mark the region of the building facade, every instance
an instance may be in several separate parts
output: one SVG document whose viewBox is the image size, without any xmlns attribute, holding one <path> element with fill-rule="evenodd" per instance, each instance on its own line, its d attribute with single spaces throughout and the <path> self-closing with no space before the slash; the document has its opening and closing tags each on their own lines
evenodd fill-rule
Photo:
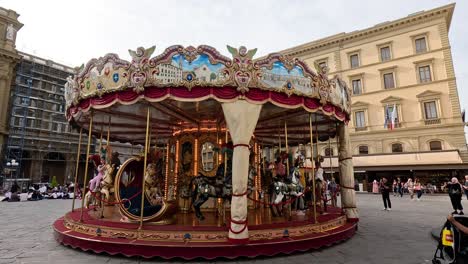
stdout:
<svg viewBox="0 0 468 264">
<path fill-rule="evenodd" d="M 17 31 L 23 26 L 18 20 L 19 15 L 14 11 L 5 9 L 0 6 L 0 157 L 3 157 L 4 144 L 5 144 L 8 134 L 8 110 L 10 94 L 10 84 L 14 75 L 14 69 L 16 64 L 20 58 L 15 48 L 16 36 Z"/>
<path fill-rule="evenodd" d="M 464 131 L 464 123 L 460 106 L 450 44 L 448 34 L 455 4 L 451 4 L 427 11 L 418 12 L 399 19 L 378 24 L 372 27 L 347 33 L 342 33 L 295 47 L 282 52 L 294 57 L 299 57 L 312 67 L 315 65 L 328 66 L 330 76 L 337 75 L 347 81 L 352 91 L 352 116 L 349 124 L 354 156 L 355 174 L 358 181 L 370 181 L 384 177 L 419 177 L 424 181 L 438 184 L 452 176 L 462 176 L 467 168 L 468 156 Z M 333 159 L 325 159 L 324 167 L 332 169 L 337 166 L 337 155 L 336 141 L 330 143 L 322 143 L 318 148 L 320 154 Z"/>
<path fill-rule="evenodd" d="M 9 136 L 5 147 L 4 164 L 11 164 L 14 159 L 19 165 L 4 177 L 8 179 L 20 179 L 32 182 L 50 182 L 54 175 L 60 184 L 73 179 L 76 163 L 76 154 L 78 143 L 78 133 L 74 131 L 65 119 L 64 85 L 68 76 L 74 74 L 74 70 L 69 67 L 25 53 L 19 52 L 21 59 L 15 69 L 15 79 L 11 82 L 10 107 L 7 112 L 9 116 Z"/>
<path fill-rule="evenodd" d="M 74 180 L 79 139 L 79 131 L 73 129 L 65 118 L 65 112 L 64 85 L 68 76 L 75 74 L 75 70 L 70 67 L 26 53 L 19 52 L 21 59 L 15 69 L 16 76 L 11 85 L 10 106 L 8 110 L 9 135 L 5 145 L 5 154 L 2 164 L 11 164 L 4 167 L 4 177 L 7 181 L 16 180 L 28 183 L 50 182 L 54 176 L 59 184 L 67 183 Z M 125 159 L 134 154 L 139 153 L 141 147 L 120 143 L 111 143 L 112 151 L 119 151 L 121 159 Z M 84 132 L 79 159 L 79 179 L 81 184 L 83 176 L 86 157 L 86 134 Z M 96 146 L 100 145 L 99 139 L 93 139 L 92 155 Z M 14 159 L 18 165 L 14 167 L 10 167 Z M 105 139 L 102 144 L 106 145 Z"/>
</svg>

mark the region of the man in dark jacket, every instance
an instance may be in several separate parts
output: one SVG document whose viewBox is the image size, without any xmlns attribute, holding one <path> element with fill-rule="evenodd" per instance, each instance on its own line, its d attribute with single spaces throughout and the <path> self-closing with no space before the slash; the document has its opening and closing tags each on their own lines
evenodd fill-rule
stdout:
<svg viewBox="0 0 468 264">
<path fill-rule="evenodd" d="M 389 195 L 391 188 L 388 183 L 388 181 L 385 177 L 383 178 L 382 178 L 380 186 L 380 192 L 381 192 L 384 205 L 384 209 L 382 210 L 386 210 L 390 211 L 391 210 L 391 206 L 390 195 Z"/>
</svg>

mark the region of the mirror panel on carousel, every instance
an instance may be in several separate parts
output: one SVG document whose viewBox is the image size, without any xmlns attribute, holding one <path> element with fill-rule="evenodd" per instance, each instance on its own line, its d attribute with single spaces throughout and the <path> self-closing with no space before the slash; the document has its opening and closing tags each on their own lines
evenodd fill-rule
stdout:
<svg viewBox="0 0 468 264">
<path fill-rule="evenodd" d="M 141 191 L 143 187 L 143 175 L 146 182 L 145 184 L 143 217 L 143 221 L 153 221 L 163 214 L 167 208 L 167 204 L 163 198 L 164 194 L 164 177 L 162 171 L 163 159 L 148 159 L 147 169 L 144 170 L 144 157 L 133 157 L 124 162 L 118 171 L 115 183 L 115 191 L 116 199 L 120 202 L 119 207 L 122 214 L 130 220 L 136 221 L 140 220 L 141 212 Z"/>
<path fill-rule="evenodd" d="M 202 145 L 201 150 L 201 158 L 202 164 L 201 169 L 205 172 L 209 172 L 215 169 L 216 161 L 216 157 L 214 148 L 216 148 L 214 144 L 210 142 L 206 142 Z"/>
</svg>

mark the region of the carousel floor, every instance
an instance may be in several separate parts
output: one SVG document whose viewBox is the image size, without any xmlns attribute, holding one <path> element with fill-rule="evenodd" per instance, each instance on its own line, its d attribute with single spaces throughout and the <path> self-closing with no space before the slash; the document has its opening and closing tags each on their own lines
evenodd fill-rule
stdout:
<svg viewBox="0 0 468 264">
<path fill-rule="evenodd" d="M 270 256 L 282 253 L 288 254 L 297 251 L 303 251 L 331 245 L 347 239 L 354 235 L 357 226 L 357 222 L 349 222 L 339 208 L 328 208 L 328 212 L 318 216 L 315 224 L 313 214 L 299 215 L 293 212 L 290 217 L 272 217 L 269 208 L 250 209 L 248 217 L 249 241 L 243 245 L 235 245 L 228 241 L 228 229 L 220 218 L 213 212 L 204 212 L 205 221 L 197 221 L 192 213 L 177 213 L 175 223 L 171 225 L 157 225 L 146 222 L 140 230 L 138 223 L 121 222 L 116 208 L 111 218 L 99 219 L 97 210 L 89 209 L 83 210 L 83 221 L 79 221 L 81 209 L 77 209 L 56 220 L 54 224 L 55 237 L 60 243 L 76 248 L 93 251 L 97 253 L 105 252 L 112 255 L 117 254 L 122 254 L 126 256 L 161 257 L 167 259 L 177 257 L 185 259 L 201 258 L 212 259 L 220 257 L 231 258 L 242 257 Z"/>
</svg>

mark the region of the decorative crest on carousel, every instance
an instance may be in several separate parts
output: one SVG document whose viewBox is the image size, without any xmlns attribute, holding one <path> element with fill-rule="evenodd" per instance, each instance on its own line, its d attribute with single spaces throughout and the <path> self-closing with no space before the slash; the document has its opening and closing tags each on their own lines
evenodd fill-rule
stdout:
<svg viewBox="0 0 468 264">
<path fill-rule="evenodd" d="M 155 50 L 155 45 L 147 49 L 142 47 L 129 51 L 132 58 L 131 62 L 121 59 L 115 54 L 108 54 L 98 59 L 92 59 L 73 77 L 67 78 L 66 93 L 67 109 L 78 105 L 82 100 L 122 91 L 132 90 L 138 94 L 143 94 L 146 88 L 186 88 L 189 92 L 195 87 L 203 87 L 207 89 L 227 87 L 236 87 L 239 99 L 244 97 L 251 89 L 257 89 L 285 94 L 289 97 L 293 95 L 301 97 L 318 99 L 321 105 L 331 104 L 349 115 L 351 92 L 346 83 L 337 76 L 328 79 L 328 67 L 321 67 L 314 64 L 316 72 L 301 60 L 278 53 L 270 54 L 266 57 L 254 60 L 257 49 L 248 49 L 242 46 L 237 49 L 228 45 L 227 48 L 233 59 L 226 57 L 210 46 L 202 45 L 196 48 L 192 46 L 186 47 L 176 45 L 168 48 L 161 54 L 151 58 Z"/>
</svg>

